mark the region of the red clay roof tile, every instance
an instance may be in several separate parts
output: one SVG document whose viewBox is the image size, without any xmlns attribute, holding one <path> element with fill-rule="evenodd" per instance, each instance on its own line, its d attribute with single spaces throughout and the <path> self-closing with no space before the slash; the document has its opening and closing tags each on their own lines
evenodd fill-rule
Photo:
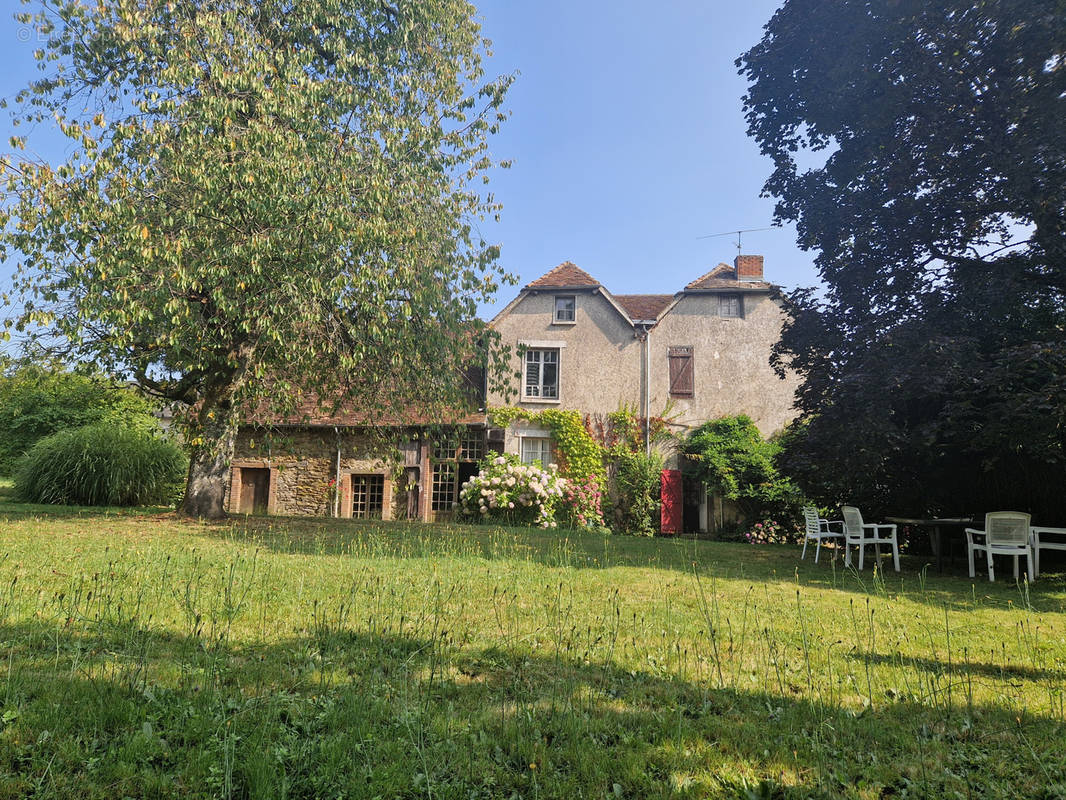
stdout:
<svg viewBox="0 0 1066 800">
<path fill-rule="evenodd" d="M 763 281 L 741 281 L 737 280 L 735 267 L 721 263 L 699 278 L 686 285 L 685 290 L 743 289 L 766 290 L 772 287 L 770 283 Z"/>
<path fill-rule="evenodd" d="M 656 320 L 659 316 L 674 299 L 674 295 L 662 294 L 636 294 L 632 295 L 612 295 L 618 304 L 625 310 L 632 320 Z"/>
<path fill-rule="evenodd" d="M 571 262 L 567 261 L 562 263 L 538 279 L 528 284 L 527 288 L 574 287 L 584 286 L 597 287 L 601 284 L 587 273 Z"/>
</svg>

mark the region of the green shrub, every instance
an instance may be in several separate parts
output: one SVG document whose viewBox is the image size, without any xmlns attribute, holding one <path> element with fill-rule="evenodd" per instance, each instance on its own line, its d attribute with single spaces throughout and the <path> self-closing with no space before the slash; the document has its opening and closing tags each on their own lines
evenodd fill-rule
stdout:
<svg viewBox="0 0 1066 800">
<path fill-rule="evenodd" d="M 487 456 L 482 462 L 480 472 L 462 485 L 458 507 L 459 516 L 477 520 L 503 522 L 507 524 L 534 525 L 544 528 L 556 528 L 555 511 L 566 489 L 567 481 L 558 476 L 555 464 L 543 469 L 535 464 L 524 464 L 514 455 Z"/>
<path fill-rule="evenodd" d="M 747 519 L 766 517 L 777 519 L 791 519 L 802 499 L 798 488 L 775 467 L 775 457 L 781 446 L 776 440 L 764 440 L 754 422 L 745 414 L 709 421 L 692 432 L 682 448 L 690 463 L 688 471 L 704 482 L 710 491 L 737 503 Z"/>
<path fill-rule="evenodd" d="M 663 458 L 655 451 L 649 455 L 620 449 L 613 453 L 614 459 L 612 481 L 613 521 L 617 529 L 627 533 L 652 536 L 656 534 L 660 527 L 661 477 Z"/>
<path fill-rule="evenodd" d="M 108 421 L 147 432 L 159 430 L 152 403 L 129 388 L 116 385 L 99 375 L 79 374 L 48 365 L 25 365 L 0 374 L 0 475 L 12 475 L 19 459 L 39 440 L 54 433 Z"/>
<path fill-rule="evenodd" d="M 15 496 L 25 502 L 57 504 L 130 506 L 170 504 L 180 490 L 187 466 L 186 456 L 172 442 L 143 432 L 108 423 L 101 423 L 54 434 L 37 442 L 18 464 L 15 476 Z"/>
</svg>

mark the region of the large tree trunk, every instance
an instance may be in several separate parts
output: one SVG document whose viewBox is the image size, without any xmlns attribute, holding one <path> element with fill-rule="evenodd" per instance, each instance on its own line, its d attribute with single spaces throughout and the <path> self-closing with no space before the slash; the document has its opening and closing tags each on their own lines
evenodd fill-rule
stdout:
<svg viewBox="0 0 1066 800">
<path fill-rule="evenodd" d="M 226 485 L 230 474 L 230 464 L 234 452 L 236 435 L 236 424 L 228 413 L 216 414 L 201 414 L 200 437 L 191 455 L 185 495 L 181 510 L 182 514 L 197 518 L 216 519 L 225 516 L 224 502 Z"/>
</svg>

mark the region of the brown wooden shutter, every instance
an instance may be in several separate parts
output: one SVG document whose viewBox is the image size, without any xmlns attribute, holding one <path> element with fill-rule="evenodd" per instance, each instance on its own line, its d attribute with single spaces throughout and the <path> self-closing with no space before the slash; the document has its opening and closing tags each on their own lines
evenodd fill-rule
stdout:
<svg viewBox="0 0 1066 800">
<path fill-rule="evenodd" d="M 670 378 L 670 394 L 676 396 L 692 396 L 694 392 L 693 363 L 693 346 L 688 346 L 670 347 L 668 351 Z"/>
</svg>

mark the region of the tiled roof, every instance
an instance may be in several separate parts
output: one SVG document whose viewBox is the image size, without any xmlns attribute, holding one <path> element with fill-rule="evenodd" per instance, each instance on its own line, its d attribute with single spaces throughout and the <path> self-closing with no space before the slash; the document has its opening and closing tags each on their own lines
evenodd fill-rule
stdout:
<svg viewBox="0 0 1066 800">
<path fill-rule="evenodd" d="M 662 312 L 674 299 L 674 295 L 654 294 L 635 294 L 633 295 L 613 295 L 614 299 L 629 315 L 632 320 L 656 320 Z"/>
<path fill-rule="evenodd" d="M 270 427 L 276 426 L 319 427 L 400 427 L 439 424 L 484 424 L 486 418 L 484 412 L 472 412 L 461 410 L 447 411 L 433 415 L 411 408 L 405 411 L 376 411 L 354 408 L 351 404 L 343 403 L 336 408 L 321 405 L 313 399 L 301 402 L 288 414 L 279 414 L 263 404 L 256 411 L 242 415 L 242 424 Z"/>
<path fill-rule="evenodd" d="M 387 380 L 376 392 L 375 401 L 359 402 L 339 391 L 331 397 L 321 397 L 317 392 L 288 389 L 296 401 L 282 413 L 267 400 L 257 403 L 241 414 L 243 424 L 266 426 L 347 427 L 395 427 L 441 424 L 485 424 L 485 413 L 472 410 L 484 404 L 483 396 L 485 375 L 482 367 L 475 363 L 468 366 L 461 379 L 461 385 L 466 396 L 468 408 L 444 408 L 438 403 L 423 399 L 434 395 L 431 386 L 424 397 L 407 397 L 400 390 L 391 390 Z M 375 402 L 380 406 L 373 409 Z"/>
<path fill-rule="evenodd" d="M 528 284 L 527 288 L 574 287 L 586 286 L 591 287 L 597 287 L 601 284 L 587 273 L 571 262 L 565 261 L 538 279 Z"/>
<path fill-rule="evenodd" d="M 773 286 L 769 283 L 764 281 L 737 281 L 736 272 L 734 267 L 720 262 L 716 267 L 699 278 L 686 285 L 685 290 L 743 289 L 768 290 Z"/>
</svg>

